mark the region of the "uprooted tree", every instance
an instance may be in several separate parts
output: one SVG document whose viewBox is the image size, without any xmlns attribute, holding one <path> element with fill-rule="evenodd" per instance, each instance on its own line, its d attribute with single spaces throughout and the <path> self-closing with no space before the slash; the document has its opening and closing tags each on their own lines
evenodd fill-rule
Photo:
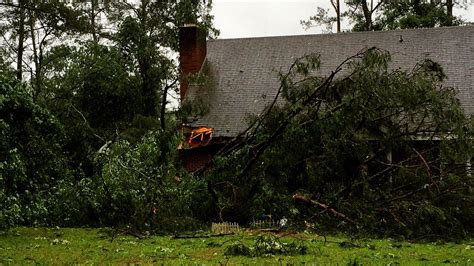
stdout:
<svg viewBox="0 0 474 266">
<path fill-rule="evenodd" d="M 280 74 L 280 87 L 274 102 L 259 117 L 255 117 L 247 130 L 223 148 L 214 160 L 213 170 L 208 177 L 208 186 L 213 199 L 217 218 L 245 221 L 262 213 L 270 213 L 277 217 L 287 216 L 295 223 L 304 221 L 320 229 L 352 229 L 384 235 L 400 235 L 415 237 L 426 235 L 462 236 L 473 233 L 470 226 L 474 221 L 472 183 L 468 165 L 473 155 L 472 122 L 465 115 L 455 95 L 455 89 L 443 86 L 442 82 L 446 77 L 439 64 L 428 60 L 418 63 L 410 71 L 389 69 L 390 57 L 388 52 L 372 47 L 347 59 L 325 77 L 316 75 L 320 62 L 319 57 L 314 55 L 303 57 L 294 62 L 287 73 Z"/>
</svg>

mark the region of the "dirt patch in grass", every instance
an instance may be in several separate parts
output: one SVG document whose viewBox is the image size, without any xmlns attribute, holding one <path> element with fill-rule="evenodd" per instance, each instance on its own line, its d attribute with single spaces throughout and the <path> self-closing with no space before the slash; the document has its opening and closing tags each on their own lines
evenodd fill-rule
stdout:
<svg viewBox="0 0 474 266">
<path fill-rule="evenodd" d="M 191 256 L 192 257 L 199 260 L 203 260 L 205 261 L 214 259 L 219 253 L 220 249 L 216 248 L 209 248 L 205 249 L 202 249 L 190 254 Z"/>
</svg>

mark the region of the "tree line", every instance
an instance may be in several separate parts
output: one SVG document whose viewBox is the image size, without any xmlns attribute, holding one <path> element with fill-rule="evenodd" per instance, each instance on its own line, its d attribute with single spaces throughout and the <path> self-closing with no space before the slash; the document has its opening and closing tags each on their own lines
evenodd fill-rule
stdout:
<svg viewBox="0 0 474 266">
<path fill-rule="evenodd" d="M 193 22 L 205 30 L 210 37 L 219 33 L 212 25 L 212 17 L 209 12 L 213 3 L 205 1 L 73 1 L 40 1 L 20 0 L 0 2 L 1 22 L 0 26 L 1 40 L 0 60 L 2 84 L 1 119 L 2 126 L 1 171 L 1 196 L 6 202 L 2 209 L 1 218 L 26 224 L 34 223 L 42 216 L 47 217 L 42 222 L 55 220 L 51 216 L 57 206 L 51 202 L 56 192 L 73 193 L 73 188 L 85 182 L 99 182 L 98 177 L 102 175 L 104 162 L 98 159 L 99 153 L 122 141 L 134 145 L 153 132 L 173 132 L 168 141 L 173 143 L 178 124 L 174 114 L 168 111 L 170 98 L 176 95 L 178 75 L 176 53 L 178 49 L 178 28 L 186 23 Z M 84 223 L 98 220 L 99 214 L 83 209 L 82 212 L 92 217 Z"/>
</svg>

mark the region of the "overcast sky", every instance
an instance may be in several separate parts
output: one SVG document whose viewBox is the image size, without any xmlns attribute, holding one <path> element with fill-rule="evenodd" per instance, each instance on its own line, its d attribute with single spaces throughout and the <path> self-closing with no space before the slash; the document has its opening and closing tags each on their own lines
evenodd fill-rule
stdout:
<svg viewBox="0 0 474 266">
<path fill-rule="evenodd" d="M 219 38 L 229 38 L 252 37 L 270 36 L 293 35 L 321 33 L 324 29 L 320 27 L 308 29 L 306 32 L 300 24 L 300 20 L 307 19 L 316 12 L 316 8 L 319 6 L 326 8 L 331 8 L 329 0 L 213 0 L 214 5 L 212 13 L 215 17 L 214 24 L 221 32 Z M 474 0 L 461 0 L 464 1 L 469 1 L 473 3 L 467 10 L 457 8 L 453 11 L 456 16 L 461 16 L 469 21 L 474 21 L 474 6 Z M 350 28 L 346 20 L 344 22 L 341 29 L 345 30 Z M 345 8 L 343 4 L 341 8 Z"/>
</svg>

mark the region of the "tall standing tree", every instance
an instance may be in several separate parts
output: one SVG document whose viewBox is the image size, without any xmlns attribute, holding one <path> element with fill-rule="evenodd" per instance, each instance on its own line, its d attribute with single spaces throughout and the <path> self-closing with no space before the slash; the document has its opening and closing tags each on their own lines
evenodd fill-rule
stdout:
<svg viewBox="0 0 474 266">
<path fill-rule="evenodd" d="M 23 53 L 25 49 L 25 40 L 27 36 L 26 27 L 26 6 L 27 0 L 20 0 L 17 5 L 6 3 L 0 3 L 0 14 L 4 19 L 4 20 L 0 27 L 0 31 L 3 37 L 0 41 L 2 44 L 2 53 L 8 55 L 8 60 L 15 62 L 16 68 L 16 76 L 18 80 L 23 80 L 23 72 L 24 62 Z"/>
<path fill-rule="evenodd" d="M 75 34 L 80 34 L 88 27 L 87 22 L 80 12 L 63 2 L 46 2 L 42 1 L 38 2 L 27 0 L 21 0 L 16 3 L 6 2 L 0 3 L 0 12 L 7 20 L 2 26 L 1 32 L 3 32 L 2 49 L 13 57 L 15 57 L 17 78 L 21 80 L 25 72 L 30 74 L 28 78 L 32 86 L 35 97 L 41 94 L 42 90 L 42 81 L 44 77 L 43 69 L 45 65 L 55 61 L 51 57 L 46 60 L 47 54 L 52 47 L 65 41 L 64 37 L 70 37 Z"/>
<path fill-rule="evenodd" d="M 17 59 L 17 75 L 16 73 L 17 79 L 21 81 L 22 79 L 23 71 L 22 73 L 23 65 L 23 56 L 25 33 L 25 7 L 24 9 L 25 0 L 21 0 L 19 1 L 19 5 L 18 12 L 19 12 L 18 19 L 18 33 L 17 31 L 18 38 Z"/>
</svg>

